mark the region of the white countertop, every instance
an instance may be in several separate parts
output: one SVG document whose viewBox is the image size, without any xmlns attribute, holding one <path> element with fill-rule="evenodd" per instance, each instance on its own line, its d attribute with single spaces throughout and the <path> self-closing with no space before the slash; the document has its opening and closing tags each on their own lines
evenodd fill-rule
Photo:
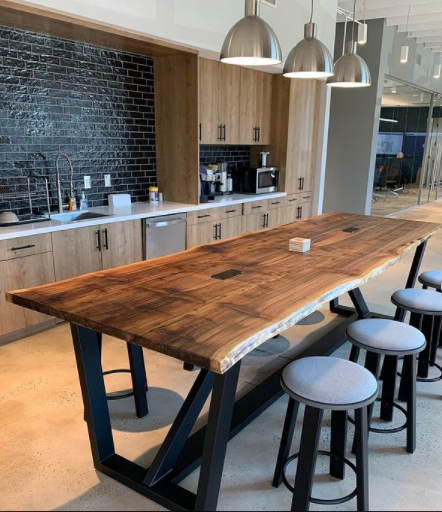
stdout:
<svg viewBox="0 0 442 512">
<path fill-rule="evenodd" d="M 91 208 L 87 211 L 102 214 L 109 216 L 90 220 L 69 222 L 66 223 L 54 220 L 18 226 L 4 227 L 0 227 L 0 240 L 7 240 L 16 238 L 49 233 L 124 221 L 151 218 L 166 215 L 171 215 L 203 210 L 212 208 L 277 198 L 286 197 L 286 192 L 281 192 L 272 194 L 250 195 L 236 194 L 218 197 L 214 202 L 206 203 L 199 205 L 192 205 L 180 203 L 168 202 L 164 202 L 157 205 L 142 202 L 134 203 L 130 206 L 114 208 L 108 207 Z"/>
</svg>

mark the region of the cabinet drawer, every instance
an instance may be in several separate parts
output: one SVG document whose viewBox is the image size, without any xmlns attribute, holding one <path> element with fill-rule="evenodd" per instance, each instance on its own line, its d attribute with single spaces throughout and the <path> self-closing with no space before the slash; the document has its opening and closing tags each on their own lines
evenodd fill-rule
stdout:
<svg viewBox="0 0 442 512">
<path fill-rule="evenodd" d="M 193 225 L 205 223 L 215 221 L 221 219 L 225 217 L 225 208 L 211 208 L 213 209 L 201 210 L 202 211 L 189 212 L 187 215 L 187 225 Z"/>
<path fill-rule="evenodd" d="M 230 207 L 228 207 L 222 208 L 224 214 L 222 218 L 226 218 L 242 216 L 243 212 L 243 204 L 238 204 Z"/>
<path fill-rule="evenodd" d="M 244 205 L 244 215 L 248 215 L 263 212 L 263 214 L 266 210 L 270 209 L 270 200 L 263 200 L 261 201 L 257 201 L 246 203 Z"/>
<path fill-rule="evenodd" d="M 293 206 L 297 204 L 303 204 L 311 202 L 313 198 L 312 199 L 312 194 L 307 192 L 303 192 L 301 193 L 288 195 L 286 199 L 286 206 Z"/>
<path fill-rule="evenodd" d="M 12 260 L 13 259 L 45 253 L 52 252 L 52 241 L 51 234 L 45 234 L 39 235 L 18 238 L 10 240 L 0 241 L 0 261 Z"/>
<path fill-rule="evenodd" d="M 269 209 L 271 210 L 283 208 L 285 205 L 286 207 L 286 198 L 284 197 L 280 197 L 282 198 L 277 198 L 270 200 L 269 201 Z"/>
</svg>

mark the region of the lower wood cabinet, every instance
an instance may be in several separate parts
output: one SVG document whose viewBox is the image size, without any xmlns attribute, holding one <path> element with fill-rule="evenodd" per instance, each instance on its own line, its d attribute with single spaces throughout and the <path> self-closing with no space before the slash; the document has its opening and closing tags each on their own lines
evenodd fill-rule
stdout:
<svg viewBox="0 0 442 512">
<path fill-rule="evenodd" d="M 33 287 L 51 283 L 55 281 L 53 257 L 51 252 L 2 261 L 0 263 L 0 281 L 1 285 L 0 304 L 0 336 L 23 330 L 51 320 L 49 317 L 11 304 L 6 301 L 5 293 L 14 290 Z"/>
<path fill-rule="evenodd" d="M 55 274 L 57 281 L 63 280 L 94 272 L 100 271 L 142 261 L 143 257 L 142 240 L 142 224 L 140 220 L 136 220 L 75 229 L 53 233 L 53 239 Z"/>
<path fill-rule="evenodd" d="M 213 222 L 189 225 L 187 227 L 187 250 L 195 247 L 212 243 L 217 241 L 229 239 L 243 234 L 243 225 L 242 216 L 221 219 Z"/>
</svg>

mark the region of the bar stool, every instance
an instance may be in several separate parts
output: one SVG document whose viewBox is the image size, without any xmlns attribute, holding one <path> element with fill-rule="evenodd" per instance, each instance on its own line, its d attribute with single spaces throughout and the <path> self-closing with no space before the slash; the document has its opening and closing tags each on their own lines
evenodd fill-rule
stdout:
<svg viewBox="0 0 442 512">
<path fill-rule="evenodd" d="M 434 291 L 417 289 L 407 289 L 396 292 L 392 297 L 393 304 L 403 311 L 407 311 L 411 313 L 410 325 L 419 329 L 424 335 L 427 341 L 427 346 L 420 356 L 418 364 L 418 382 L 428 382 L 426 383 L 438 382 L 442 380 L 442 367 L 436 363 L 437 352 L 442 328 L 442 294 Z M 430 367 L 438 368 L 440 375 L 436 378 L 429 378 L 429 373 Z M 404 382 L 407 378 L 405 375 L 402 380 L 403 386 L 401 387 L 400 398 L 405 399 L 405 386 Z"/>
<path fill-rule="evenodd" d="M 429 271 L 422 273 L 419 277 L 419 282 L 423 285 L 423 289 L 430 289 L 428 288 L 434 289 L 440 293 L 442 292 L 442 271 L 438 270 L 433 271 Z"/>
<path fill-rule="evenodd" d="M 378 393 L 377 381 L 369 371 L 354 363 L 340 359 L 323 357 L 312 357 L 293 362 L 284 369 L 281 382 L 283 389 L 290 397 L 272 486 L 279 488 L 282 482 L 293 494 L 292 511 L 309 511 L 311 503 L 322 505 L 338 505 L 357 497 L 358 511 L 367 511 L 369 506 L 368 445 L 368 407 L 376 400 Z M 334 500 L 322 500 L 311 497 L 318 454 L 331 457 L 331 474 L 336 464 L 351 468 L 357 475 L 357 489 L 345 498 Z M 346 448 L 346 419 L 350 410 L 356 410 L 356 449 L 357 462 L 356 466 L 345 458 Z M 323 418 L 325 409 L 332 411 L 332 431 L 331 452 L 318 451 Z M 306 406 L 300 453 L 289 457 L 300 404 Z M 287 480 L 286 472 L 289 465 L 298 459 L 298 466 L 294 488 Z"/>
<path fill-rule="evenodd" d="M 391 406 L 401 411 L 408 421 L 401 427 L 392 429 L 381 429 L 370 427 L 373 414 L 374 404 L 369 407 L 369 431 L 374 433 L 387 434 L 394 434 L 407 430 L 407 453 L 414 453 L 416 448 L 416 383 L 417 355 L 425 349 L 426 343 L 424 335 L 417 329 L 409 325 L 390 320 L 378 319 L 364 319 L 350 325 L 347 330 L 347 337 L 354 346 L 367 352 L 365 368 L 370 371 L 380 383 L 381 357 L 386 356 L 386 364 L 384 373 L 382 398 L 377 398 L 384 408 L 384 417 L 390 410 Z M 404 357 L 404 375 L 407 374 L 407 383 L 408 387 L 406 391 L 407 403 L 407 410 L 395 402 L 395 397 L 398 363 L 400 357 Z"/>
</svg>

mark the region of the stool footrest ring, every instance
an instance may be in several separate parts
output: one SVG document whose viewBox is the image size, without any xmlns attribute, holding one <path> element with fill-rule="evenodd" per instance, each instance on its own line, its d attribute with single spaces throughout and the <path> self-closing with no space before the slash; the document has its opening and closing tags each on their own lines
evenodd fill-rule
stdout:
<svg viewBox="0 0 442 512">
<path fill-rule="evenodd" d="M 407 419 L 404 425 L 400 427 L 389 429 L 383 429 L 372 427 L 368 428 L 370 432 L 380 434 L 394 434 L 399 433 L 405 431 L 408 427 L 408 414 L 407 410 L 395 402 L 391 404 L 390 402 L 386 401 L 379 398 L 375 401 L 388 405 L 392 405 L 396 409 L 402 413 Z M 355 420 L 349 417 L 348 420 L 352 425 L 355 425 Z"/>
<path fill-rule="evenodd" d="M 310 502 L 317 505 L 332 506 L 336 505 L 340 505 L 350 501 L 356 497 L 358 493 L 358 489 L 355 489 L 352 493 L 345 497 L 333 500 L 324 500 L 310 497 Z M 335 460 L 342 462 L 347 466 L 355 473 L 357 473 L 357 468 L 352 462 L 347 459 L 333 454 L 329 452 L 323 451 L 318 451 L 318 455 L 329 457 Z M 287 479 L 286 473 L 289 465 L 293 462 L 299 458 L 300 454 L 298 453 L 288 459 L 284 466 L 283 473 L 283 482 L 287 489 L 293 494 L 294 492 L 294 486 L 291 486 Z"/>
<path fill-rule="evenodd" d="M 441 374 L 437 377 L 433 378 L 424 378 L 418 377 L 417 380 L 418 383 L 436 383 L 442 381 L 442 367 L 439 365 L 435 363 L 429 362 L 427 361 L 429 364 L 431 368 L 436 368 L 440 373 Z M 398 373 L 399 378 L 400 377 L 404 376 L 403 375 L 402 373 Z"/>
<path fill-rule="evenodd" d="M 118 394 L 118 393 L 107 394 L 106 397 L 108 401 L 116 401 L 125 399 L 133 397 L 136 394 L 132 391 L 133 392 L 126 393 L 122 393 Z M 118 370 L 114 370 L 103 372 L 103 376 L 107 376 L 117 374 L 121 374 L 126 373 L 131 374 L 131 370 L 127 369 L 116 369 Z M 146 393 L 147 391 L 147 384 L 146 386 Z"/>
</svg>

